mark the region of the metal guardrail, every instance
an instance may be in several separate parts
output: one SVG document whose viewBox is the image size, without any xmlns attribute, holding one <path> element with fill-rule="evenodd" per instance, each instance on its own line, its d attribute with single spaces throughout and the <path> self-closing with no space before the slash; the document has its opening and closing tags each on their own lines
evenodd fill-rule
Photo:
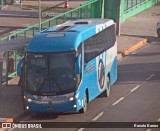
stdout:
<svg viewBox="0 0 160 131">
<path fill-rule="evenodd" d="M 124 11 L 125 13 L 130 11 L 131 10 L 140 6 L 143 4 L 144 4 L 149 1 L 151 0 L 125 0 Z"/>
<path fill-rule="evenodd" d="M 27 28 L 17 31 L 5 37 L 1 38 L 0 39 L 0 43 L 4 43 L 2 42 L 4 41 L 15 39 L 30 38 L 31 38 L 37 33 L 39 32 L 39 27 L 41 27 L 41 30 L 43 30 L 51 26 L 63 23 L 69 20 L 80 19 L 91 18 L 95 18 L 96 15 L 97 18 L 97 10 L 95 15 L 95 10 L 95 9 L 101 0 L 91 0 L 87 2 L 86 2 L 80 6 L 74 9 L 72 9 L 66 12 L 60 14 L 42 22 L 41 21 L 41 26 L 38 25 L 40 24 L 38 23 L 34 25 L 30 26 Z M 16 71 L 19 57 L 18 52 L 18 50 L 14 50 L 13 52 L 12 50 L 12 56 L 10 56 L 7 58 L 12 57 L 10 58 L 14 59 L 14 70 L 15 71 L 5 74 L 10 77 L 16 74 Z M 101 14 L 98 14 L 100 19 L 101 15 Z"/>
<path fill-rule="evenodd" d="M 67 21 L 68 20 L 78 19 L 87 18 L 94 18 L 94 9 L 96 8 L 94 8 L 99 0 L 93 0 L 89 2 L 76 8 L 63 13 L 53 17 L 54 18 L 51 18 L 42 22 L 41 21 L 41 26 L 42 30 L 43 30 L 51 26 L 63 23 Z M 34 36 L 38 31 L 39 33 L 39 23 L 36 24 L 31 26 L 29 26 L 29 27 L 16 32 L 9 35 L 5 37 L 1 38 L 0 37 L 0 41 L 9 40 L 13 38 L 11 37 L 18 38 L 30 38 Z"/>
</svg>

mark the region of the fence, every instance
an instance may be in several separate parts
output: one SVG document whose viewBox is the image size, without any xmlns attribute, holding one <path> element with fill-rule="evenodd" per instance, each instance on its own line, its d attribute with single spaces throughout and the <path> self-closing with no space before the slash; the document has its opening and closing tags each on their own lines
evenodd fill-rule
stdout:
<svg viewBox="0 0 160 131">
<path fill-rule="evenodd" d="M 80 6 L 79 7 L 68 11 L 58 15 L 54 17 L 44 21 L 40 23 L 41 25 L 41 29 L 43 30 L 51 26 L 63 23 L 67 21 L 68 20 L 80 19 L 84 18 L 97 18 L 101 16 L 100 6 L 99 2 L 103 0 L 93 0 L 89 2 Z M 19 31 L 18 31 L 7 36 L 0 39 L 0 41 L 9 40 L 12 38 L 22 38 L 20 37 L 26 38 L 30 38 L 34 36 L 38 31 L 39 33 L 39 23 Z M 96 8 L 96 13 L 95 11 Z"/>
<path fill-rule="evenodd" d="M 120 0 L 121 6 L 120 18 L 121 22 L 123 22 L 128 18 L 152 6 L 158 2 L 158 0 Z M 117 21 L 117 10 L 118 0 L 105 0 L 105 17 L 107 18 L 114 19 L 112 20 Z"/>
<path fill-rule="evenodd" d="M 18 31 L 7 36 L 2 38 L 0 38 L 0 42 L 3 41 L 14 39 L 25 38 L 32 38 L 35 34 L 39 32 L 39 28 L 40 26 L 42 31 L 43 30 L 51 26 L 63 23 L 69 20 L 80 19 L 94 18 L 98 18 L 102 17 L 102 13 L 103 14 L 101 9 L 102 7 L 103 0 L 92 0 L 90 1 L 85 3 L 80 6 L 79 7 L 68 11 L 60 14 L 54 17 L 37 24 L 31 26 L 22 30 Z M 8 70 L 7 72 L 7 76 L 11 76 L 16 74 L 16 69 L 18 61 L 20 58 L 19 53 L 17 53 L 22 51 L 16 50 L 15 51 L 11 51 L 8 59 L 13 59 L 14 61 L 14 70 L 8 74 Z"/>
<path fill-rule="evenodd" d="M 40 28 L 39 30 L 40 26 L 42 31 L 43 30 L 51 26 L 63 23 L 69 20 L 79 19 L 94 18 L 110 18 L 116 21 L 117 19 L 117 1 L 119 0 L 112 1 L 114 0 L 91 0 L 86 2 L 85 2 L 80 6 L 76 8 L 60 14 L 42 22 L 31 26 L 22 30 L 18 31 L 7 36 L 2 38 L 0 38 L 0 42 L 2 41 L 20 38 L 32 38 L 35 34 L 39 32 Z M 121 0 L 121 11 L 120 16 L 121 22 L 125 20 L 125 19 L 134 15 L 144 10 L 157 3 L 159 1 L 157 0 Z M 10 72 L 9 76 L 15 75 L 16 73 L 16 71 L 17 63 L 20 57 L 18 52 L 22 52 L 18 50 L 12 52 L 11 58 L 14 58 L 14 71 L 12 72 Z"/>
<path fill-rule="evenodd" d="M 148 8 L 154 5 L 159 1 L 157 0 L 124 0 L 124 3 L 123 0 L 122 1 L 122 4 L 125 4 L 121 6 L 121 9 L 123 9 L 122 15 L 120 16 L 122 16 L 121 21 L 123 21 L 128 18 L 138 13 L 143 11 Z"/>
</svg>

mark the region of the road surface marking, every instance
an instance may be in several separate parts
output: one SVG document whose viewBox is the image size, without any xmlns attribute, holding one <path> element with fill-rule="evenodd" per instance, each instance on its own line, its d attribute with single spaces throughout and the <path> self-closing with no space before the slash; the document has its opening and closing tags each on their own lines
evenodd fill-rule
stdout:
<svg viewBox="0 0 160 131">
<path fill-rule="evenodd" d="M 148 129 L 145 131 L 151 131 L 153 129 Z"/>
<path fill-rule="evenodd" d="M 81 128 L 77 131 L 82 131 L 86 128 Z"/>
<path fill-rule="evenodd" d="M 156 121 L 160 122 L 160 118 Z"/>
<path fill-rule="evenodd" d="M 100 113 L 98 115 L 92 119 L 92 122 L 94 122 L 100 118 L 104 113 L 104 111 Z M 79 129 L 78 130 L 78 131 L 82 131 L 86 128 L 81 128 Z"/>
<path fill-rule="evenodd" d="M 138 85 L 129 92 L 131 93 L 133 92 L 140 87 L 142 85 Z"/>
<path fill-rule="evenodd" d="M 151 75 L 145 80 L 148 81 L 153 77 L 156 75 L 154 74 Z"/>
<path fill-rule="evenodd" d="M 104 114 L 104 110 L 103 112 L 99 113 L 96 117 L 92 119 L 92 123 L 93 122 L 97 120 Z"/>
<path fill-rule="evenodd" d="M 111 105 L 113 106 L 117 104 L 125 98 L 123 97 L 122 97 L 119 99 L 114 103 Z"/>
</svg>

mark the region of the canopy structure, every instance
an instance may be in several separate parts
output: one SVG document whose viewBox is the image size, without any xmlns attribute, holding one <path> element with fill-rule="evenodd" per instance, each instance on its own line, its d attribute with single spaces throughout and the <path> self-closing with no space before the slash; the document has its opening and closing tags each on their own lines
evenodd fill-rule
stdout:
<svg viewBox="0 0 160 131">
<path fill-rule="evenodd" d="M 9 68 L 7 67 L 12 66 L 14 65 L 14 72 L 12 72 L 13 75 L 16 69 L 17 61 L 17 55 L 16 53 L 15 56 L 16 59 L 12 58 L 9 58 L 9 51 L 16 51 L 22 49 L 24 49 L 28 44 L 31 40 L 31 38 L 21 38 L 19 39 L 14 39 L 6 41 L 4 41 L 0 42 L 0 87 L 1 87 L 3 82 L 7 82 L 5 83 L 8 84 Z M 3 71 L 5 68 L 5 76 L 3 72 Z M 4 57 L 4 53 L 6 54 L 5 59 Z M 12 65 L 11 65 L 10 60 L 12 60 Z"/>
<path fill-rule="evenodd" d="M 19 49 L 23 48 L 28 45 L 28 44 L 31 40 L 31 38 L 23 38 L 19 39 L 15 39 L 7 41 L 4 41 L 0 42 L 0 52 L 3 52 L 13 50 Z"/>
</svg>

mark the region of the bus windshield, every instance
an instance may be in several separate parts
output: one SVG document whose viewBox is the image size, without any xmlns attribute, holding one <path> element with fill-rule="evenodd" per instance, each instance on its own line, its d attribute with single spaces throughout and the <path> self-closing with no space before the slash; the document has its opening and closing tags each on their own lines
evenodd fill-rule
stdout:
<svg viewBox="0 0 160 131">
<path fill-rule="evenodd" d="M 76 88 L 76 83 L 75 64 L 75 53 L 71 52 L 69 53 L 49 54 L 38 54 L 28 53 L 27 55 L 26 74 L 26 88 L 25 86 L 26 91 L 30 91 L 35 93 L 38 94 L 46 95 L 48 93 L 60 94 L 64 92 L 64 93 L 74 91 Z"/>
</svg>

